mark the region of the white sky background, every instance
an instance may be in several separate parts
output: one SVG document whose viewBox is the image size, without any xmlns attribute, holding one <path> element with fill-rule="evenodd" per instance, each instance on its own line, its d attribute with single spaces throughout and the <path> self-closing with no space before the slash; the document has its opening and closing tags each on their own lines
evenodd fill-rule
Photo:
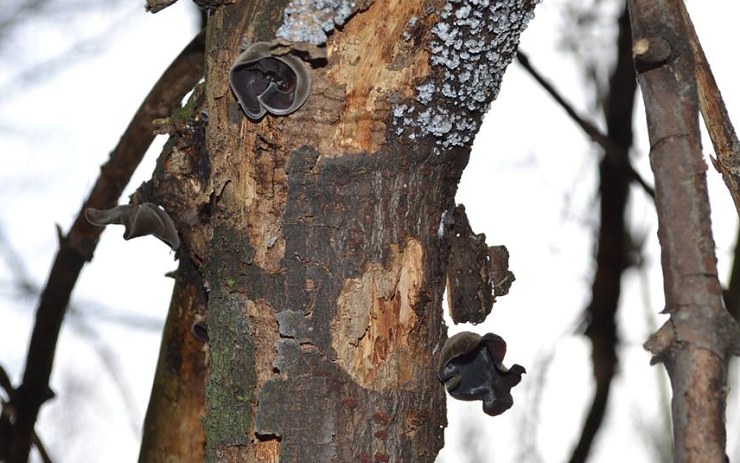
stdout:
<svg viewBox="0 0 740 463">
<path fill-rule="evenodd" d="M 514 391 L 515 407 L 495 419 L 482 414 L 480 402 L 448 401 L 450 427 L 439 463 L 468 463 L 476 453 L 489 461 L 560 462 L 569 458 L 592 395 L 589 343 L 574 331 L 589 297 L 598 199 L 595 190 L 598 153 L 581 132 L 515 62 L 507 72 L 501 94 L 486 117 L 456 200 L 465 204 L 474 231 L 486 234 L 488 244 L 506 244 L 517 279 L 508 295 L 500 299 L 483 325 L 450 327 L 450 334 L 464 329 L 501 334 L 509 344 L 506 362 L 523 364 L 529 372 Z M 195 33 L 198 15 L 187 0 L 155 15 L 145 14 L 140 2 L 95 7 L 82 18 L 65 13 L 44 24 L 34 23 L 4 51 L 0 78 L 0 226 L 36 284 L 43 285 L 56 249 L 55 222 L 67 230 L 115 143 L 154 81 Z M 65 320 L 51 382 L 58 398 L 44 405 L 37 429 L 56 462 L 135 462 L 159 344 L 159 330 L 106 321 L 102 314 L 123 314 L 162 324 L 173 281 L 162 276 L 177 265 L 165 246 L 152 237 L 124 242 L 120 226 L 104 232 L 93 262 L 85 267 L 73 295 L 73 309 L 88 315 Z M 621 367 L 611 394 L 606 424 L 596 442 L 592 462 L 624 461 L 627 448 L 634 462 L 657 461 L 644 439 L 651 433 L 660 434 L 660 382 L 665 380 L 662 367 L 651 367 L 642 343 L 663 318 L 656 315 L 663 303 L 655 211 L 638 188 L 631 189 L 630 225 L 646 240 L 644 268 L 629 270 L 623 285 L 624 296 L 620 310 Z M 594 115 L 580 64 L 558 49 L 558 38 L 568 23 L 561 8 L 566 4 L 591 5 L 589 0 L 545 0 L 523 37 L 522 47 L 533 63 L 585 115 Z M 735 49 L 740 40 L 740 2 L 695 0 L 687 4 L 732 117 L 740 114 Z M 17 385 L 21 377 L 37 301 L 20 297 L 11 287 L 12 273 L 6 262 L 0 262 L 0 361 Z M 737 226 L 735 208 L 717 172 L 708 170 L 720 277 L 728 277 Z M 51 78 L 42 84 L 15 84 L 22 69 L 61 54 L 77 44 L 88 51 L 62 67 L 38 70 L 33 74 Z M 642 121 L 636 130 L 636 168 L 652 184 L 647 155 L 647 138 Z M 158 139 L 125 194 L 150 176 L 163 139 Z M 728 411 L 729 457 L 739 456 L 735 406 Z M 613 61 L 613 39 L 583 44 L 590 53 Z M 537 406 L 537 434 L 522 437 L 521 425 Z M 532 397 L 540 384 L 546 385 L 539 402 Z M 637 102 L 637 120 L 644 121 L 643 105 Z M 536 455 L 523 447 L 527 442 L 536 444 Z M 616 24 L 610 23 L 606 34 L 616 33 Z M 474 444 L 466 443 L 460 436 L 470 436 Z M 735 370 L 730 380 L 737 385 Z"/>
</svg>

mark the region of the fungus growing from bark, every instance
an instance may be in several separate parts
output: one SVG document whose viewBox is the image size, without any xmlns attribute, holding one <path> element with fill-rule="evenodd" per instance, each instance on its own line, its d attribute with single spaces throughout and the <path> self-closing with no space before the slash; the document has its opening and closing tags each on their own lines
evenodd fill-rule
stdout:
<svg viewBox="0 0 740 463">
<path fill-rule="evenodd" d="M 287 115 L 299 109 L 305 102 L 309 94 L 311 81 L 307 66 L 301 59 L 289 54 L 275 55 L 271 49 L 272 45 L 267 42 L 258 42 L 251 45 L 237 57 L 230 71 L 229 81 L 232 90 L 245 114 L 252 120 L 259 120 L 267 113 L 279 116 Z"/>
<path fill-rule="evenodd" d="M 209 343 L 209 338 L 207 325 L 204 320 L 198 320 L 193 323 L 191 327 L 191 332 L 196 339 L 201 342 L 205 343 Z"/>
<path fill-rule="evenodd" d="M 461 332 L 449 338 L 442 349 L 438 370 L 438 378 L 443 382 L 448 393 L 455 399 L 468 401 L 483 400 L 483 412 L 494 417 L 508 410 L 513 404 L 513 399 L 509 390 L 521 381 L 521 375 L 526 372 L 522 366 L 515 364 L 509 369 L 502 364 L 506 351 L 506 342 L 499 336 L 490 332 L 483 336 L 470 332 Z"/>
<path fill-rule="evenodd" d="M 125 228 L 123 238 L 127 240 L 146 235 L 152 235 L 164 242 L 174 250 L 179 248 L 180 240 L 174 224 L 171 218 L 161 207 L 152 203 L 120 205 L 113 208 L 102 210 L 88 207 L 85 211 L 85 218 L 92 224 L 98 226 L 104 226 L 112 224 L 122 224 Z"/>
</svg>

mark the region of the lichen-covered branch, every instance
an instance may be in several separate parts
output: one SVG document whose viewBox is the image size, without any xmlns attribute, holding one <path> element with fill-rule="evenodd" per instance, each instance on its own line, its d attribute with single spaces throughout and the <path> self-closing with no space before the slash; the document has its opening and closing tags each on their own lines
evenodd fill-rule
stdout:
<svg viewBox="0 0 740 463">
<path fill-rule="evenodd" d="M 629 175 L 645 192 L 649 196 L 654 199 L 655 193 L 653 187 L 649 185 L 635 169 L 631 164 L 629 158 L 618 141 L 614 140 L 607 134 L 602 133 L 598 127 L 581 117 L 576 111 L 544 77 L 537 71 L 523 52 L 519 51 L 517 54 L 517 60 L 522 66 L 555 100 L 568 115 L 583 131 L 589 138 L 600 146 L 603 150 L 604 156 L 608 158 L 608 161 L 621 170 L 619 175 L 623 175 L 621 171 L 626 171 Z"/>
<path fill-rule="evenodd" d="M 656 182 L 656 197 L 666 306 L 664 310 L 671 317 L 645 344 L 656 360 L 664 364 L 670 377 L 673 391 L 672 408 L 676 462 L 724 462 L 726 437 L 724 424 L 727 356 L 740 352 L 740 334 L 735 321 L 724 308 L 717 272 L 706 181 L 706 166 L 702 155 L 698 122 L 699 105 L 695 75 L 695 61 L 682 11 L 682 0 L 629 0 L 636 68 L 645 103 L 651 148 L 650 159 Z"/>
</svg>

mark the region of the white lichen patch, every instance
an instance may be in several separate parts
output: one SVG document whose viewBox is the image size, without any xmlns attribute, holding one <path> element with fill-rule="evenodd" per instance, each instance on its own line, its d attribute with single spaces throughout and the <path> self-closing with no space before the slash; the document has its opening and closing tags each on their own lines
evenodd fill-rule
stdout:
<svg viewBox="0 0 740 463">
<path fill-rule="evenodd" d="M 504 72 L 516 52 L 520 35 L 534 15 L 534 6 L 539 0 L 449 0 L 444 6 L 438 22 L 430 29 L 434 37 L 430 42 L 430 62 L 440 79 L 433 78 L 417 86 L 416 102 L 396 105 L 393 110 L 395 132 L 398 136 L 404 134 L 411 140 L 429 135 L 434 137 L 438 146 L 445 148 L 469 145 L 478 129 L 483 115 L 498 94 Z"/>
<path fill-rule="evenodd" d="M 373 0 L 292 0 L 285 9 L 283 15 L 283 23 L 276 32 L 276 37 L 287 41 L 320 45 L 326 43 L 327 35 L 337 27 L 343 25 L 355 12 L 364 10 L 371 4 Z"/>
<path fill-rule="evenodd" d="M 429 103 L 431 99 L 435 92 L 435 87 L 433 83 L 429 82 L 424 84 L 417 87 L 417 100 L 421 103 L 425 105 Z"/>
</svg>

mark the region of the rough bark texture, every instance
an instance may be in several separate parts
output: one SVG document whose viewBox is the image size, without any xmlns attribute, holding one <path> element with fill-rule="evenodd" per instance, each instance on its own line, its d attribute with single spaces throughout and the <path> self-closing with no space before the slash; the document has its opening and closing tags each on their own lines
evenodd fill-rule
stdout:
<svg viewBox="0 0 740 463">
<path fill-rule="evenodd" d="M 203 273 L 208 295 L 209 370 L 206 383 L 207 460 L 276 462 L 343 461 L 372 462 L 397 461 L 432 462 L 442 445 L 445 420 L 444 393 L 433 366 L 446 334 L 440 307 L 444 287 L 447 244 L 440 230 L 442 212 L 452 209 L 455 190 L 484 110 L 493 98 L 534 5 L 531 1 L 509 1 L 487 6 L 465 2 L 377 0 L 349 18 L 337 14 L 333 23 L 345 25 L 328 36 L 326 63 L 311 70 L 313 88 L 305 106 L 287 118 L 266 117 L 257 123 L 245 119 L 228 87 L 228 71 L 244 35 L 248 43 L 274 39 L 286 1 L 240 1 L 217 8 L 209 21 L 207 40 L 206 104 L 208 116 L 206 147 L 210 162 L 210 185 L 198 194 L 199 203 L 208 206 L 210 221 L 203 249 L 193 242 L 188 245 L 203 261 Z M 279 30 L 288 41 L 297 28 L 295 20 Z M 306 40 L 321 44 L 321 36 L 308 34 Z M 333 13 L 325 6 L 316 17 Z"/>
<path fill-rule="evenodd" d="M 200 268 L 201 262 L 198 255 L 203 253 L 205 242 L 210 231 L 208 224 L 208 204 L 201 203 L 201 193 L 205 191 L 210 174 L 210 165 L 205 148 L 205 122 L 202 116 L 204 98 L 202 85 L 196 87 L 187 105 L 168 118 L 159 120 L 157 124 L 158 131 L 169 133 L 170 137 L 162 152 L 151 180 L 140 186 L 134 196 L 135 202 L 151 202 L 162 206 L 175 220 L 182 244 L 177 253 L 181 263 L 175 275 L 176 281 L 161 344 L 159 358 L 144 426 L 144 431 L 139 460 L 145 462 L 204 461 L 205 456 L 205 435 L 201 422 L 205 405 L 205 375 L 207 360 L 207 345 L 196 339 L 192 329 L 196 322 L 204 332 L 207 297 Z"/>
<path fill-rule="evenodd" d="M 706 165 L 702 156 L 698 123 L 698 101 L 694 70 L 694 60 L 681 10 L 681 0 L 630 0 L 629 5 L 633 31 L 635 62 L 645 103 L 651 147 L 650 158 L 656 181 L 656 193 L 666 306 L 664 310 L 672 316 L 645 345 L 667 369 L 673 389 L 672 403 L 675 455 L 676 462 L 724 462 L 726 434 L 724 424 L 726 384 L 726 357 L 738 351 L 738 332 L 736 323 L 723 307 L 711 229 L 706 180 Z"/>
</svg>

